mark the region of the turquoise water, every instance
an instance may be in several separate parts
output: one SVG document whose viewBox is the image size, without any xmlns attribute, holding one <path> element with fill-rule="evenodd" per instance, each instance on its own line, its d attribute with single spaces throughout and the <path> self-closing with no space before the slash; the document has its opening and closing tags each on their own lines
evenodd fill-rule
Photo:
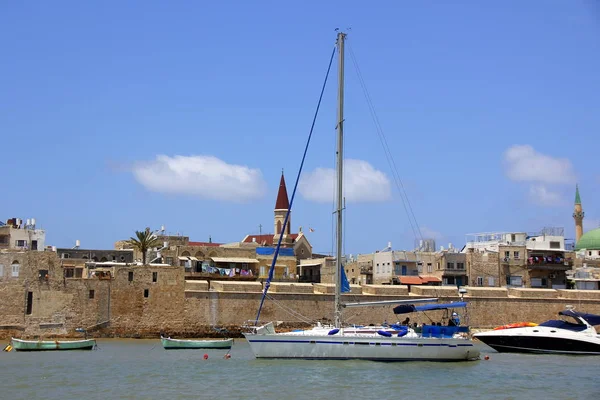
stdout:
<svg viewBox="0 0 600 400">
<path fill-rule="evenodd" d="M 244 339 L 237 339 L 231 351 L 231 359 L 224 359 L 225 350 L 163 350 L 159 340 L 98 340 L 99 350 L 91 351 L 28 353 L 0 352 L 0 399 L 198 399 L 336 399 L 357 398 L 390 399 L 394 398 L 503 399 L 600 399 L 600 356 L 567 356 L 500 354 L 482 345 L 482 357 L 487 353 L 491 359 L 472 362 L 454 363 L 413 362 L 407 363 L 386 363 L 363 361 L 320 361 L 256 360 Z M 210 357 L 206 360 L 202 359 L 205 353 Z"/>
</svg>

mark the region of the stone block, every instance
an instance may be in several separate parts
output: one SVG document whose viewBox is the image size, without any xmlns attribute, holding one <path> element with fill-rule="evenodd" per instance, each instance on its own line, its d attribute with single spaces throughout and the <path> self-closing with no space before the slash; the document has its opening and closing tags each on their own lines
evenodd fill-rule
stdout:
<svg viewBox="0 0 600 400">
<path fill-rule="evenodd" d="M 215 281 L 211 281 L 211 288 L 219 292 L 236 292 L 249 293 L 262 292 L 263 288 L 262 284 L 259 282 L 235 282 Z"/>
<path fill-rule="evenodd" d="M 409 292 L 408 290 L 408 286 L 404 285 L 363 285 L 362 288 L 362 294 L 369 295 L 387 295 L 404 296 L 408 296 Z"/>
<path fill-rule="evenodd" d="M 458 289 L 454 286 L 440 286 L 418 285 L 411 285 L 410 290 L 411 294 L 430 297 L 458 297 Z"/>
<path fill-rule="evenodd" d="M 547 289 L 525 288 L 509 288 L 509 296 L 523 298 L 534 298 L 543 299 L 558 298 L 559 292 L 554 289 Z"/>
<path fill-rule="evenodd" d="M 473 297 L 497 297 L 504 298 L 508 297 L 508 291 L 506 288 L 492 287 L 467 287 L 467 292 L 466 296 Z"/>
<path fill-rule="evenodd" d="M 208 291 L 209 289 L 209 285 L 208 281 L 200 280 L 185 280 L 185 290 L 188 291 Z"/>
<path fill-rule="evenodd" d="M 314 289 L 312 284 L 308 283 L 295 283 L 277 282 L 273 282 L 270 287 L 269 292 L 276 293 L 306 293 L 310 294 L 314 293 Z"/>
<path fill-rule="evenodd" d="M 318 283 L 314 285 L 314 293 L 319 294 L 335 294 L 335 284 Z M 362 293 L 362 287 L 359 285 L 350 285 L 351 292 L 347 293 L 341 293 L 346 294 L 358 295 Z"/>
<path fill-rule="evenodd" d="M 557 290 L 559 299 L 560 298 L 578 300 L 582 299 L 589 300 L 600 300 L 600 290 L 573 290 L 561 289 Z"/>
</svg>

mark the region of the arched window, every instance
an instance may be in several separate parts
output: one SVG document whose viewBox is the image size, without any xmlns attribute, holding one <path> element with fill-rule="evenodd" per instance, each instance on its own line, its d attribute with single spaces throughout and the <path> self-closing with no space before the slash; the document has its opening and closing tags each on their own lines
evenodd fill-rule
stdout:
<svg viewBox="0 0 600 400">
<path fill-rule="evenodd" d="M 281 230 L 282 224 L 280 220 L 278 221 L 277 222 L 277 232 L 276 232 L 278 235 L 281 234 Z"/>
<path fill-rule="evenodd" d="M 181 255 L 187 257 L 191 256 L 189 255 L 191 254 L 187 251 L 183 251 Z"/>
<path fill-rule="evenodd" d="M 201 251 L 197 251 L 199 252 L 196 252 L 195 257 L 199 259 L 197 260 L 202 260 L 206 257 L 205 256 Z"/>
<path fill-rule="evenodd" d="M 11 263 L 12 273 L 11 277 L 18 277 L 19 275 L 20 269 L 20 265 L 18 261 L 16 260 L 15 260 Z"/>
<path fill-rule="evenodd" d="M 108 261 L 106 257 L 102 257 L 100 260 L 100 262 L 104 262 Z"/>
</svg>

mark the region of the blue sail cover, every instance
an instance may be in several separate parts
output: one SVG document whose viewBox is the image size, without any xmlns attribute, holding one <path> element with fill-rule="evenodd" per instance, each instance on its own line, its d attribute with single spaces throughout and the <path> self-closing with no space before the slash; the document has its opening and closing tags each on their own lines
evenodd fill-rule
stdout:
<svg viewBox="0 0 600 400">
<path fill-rule="evenodd" d="M 343 265 L 341 265 L 341 292 L 343 293 L 350 292 L 351 290 L 349 282 L 346 275 L 345 270 Z"/>
<path fill-rule="evenodd" d="M 573 317 L 578 317 L 584 319 L 589 325 L 593 326 L 600 325 L 600 316 L 598 315 L 584 313 L 580 313 L 572 310 L 565 310 L 560 312 L 559 311 L 559 315 L 563 315 Z"/>
<path fill-rule="evenodd" d="M 404 314 L 408 313 L 435 310 L 449 309 L 458 308 L 463 308 L 467 306 L 467 302 L 455 302 L 453 303 L 429 304 L 416 306 L 411 304 L 399 305 L 393 309 L 394 314 Z"/>
</svg>

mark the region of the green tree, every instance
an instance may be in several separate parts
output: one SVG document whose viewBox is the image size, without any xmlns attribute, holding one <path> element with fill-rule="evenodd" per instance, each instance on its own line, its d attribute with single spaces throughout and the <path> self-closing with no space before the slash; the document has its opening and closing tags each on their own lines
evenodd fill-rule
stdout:
<svg viewBox="0 0 600 400">
<path fill-rule="evenodd" d="M 142 256 L 142 261 L 143 265 L 146 265 L 146 261 L 147 255 L 148 250 L 161 244 L 160 240 L 148 227 L 143 231 L 136 231 L 135 233 L 136 237 L 131 237 L 128 242 L 135 249 L 141 252 Z"/>
</svg>

